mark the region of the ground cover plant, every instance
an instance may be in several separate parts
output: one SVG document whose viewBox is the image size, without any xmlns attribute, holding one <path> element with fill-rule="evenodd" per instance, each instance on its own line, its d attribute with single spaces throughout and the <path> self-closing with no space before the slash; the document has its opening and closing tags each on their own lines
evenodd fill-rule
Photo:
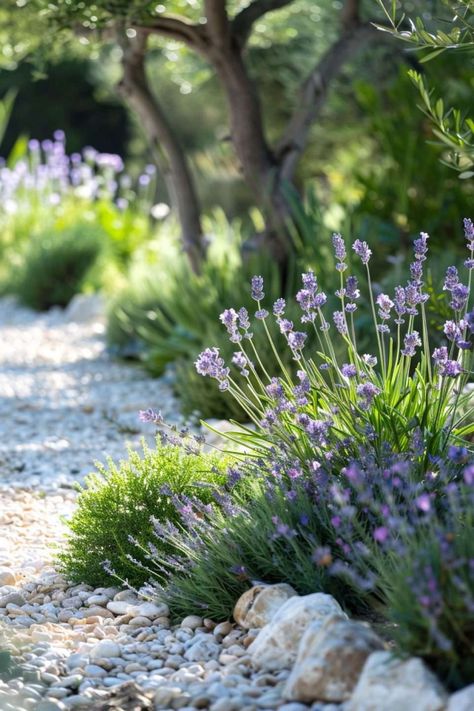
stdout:
<svg viewBox="0 0 474 711">
<path fill-rule="evenodd" d="M 187 494 L 204 502 L 211 502 L 213 488 L 225 482 L 225 461 L 219 455 L 191 454 L 180 448 L 157 443 L 157 449 L 151 449 L 144 444 L 142 452 L 130 451 L 128 460 L 116 464 L 112 461 L 97 467 L 97 471 L 89 476 L 79 492 L 77 509 L 70 520 L 66 521 L 69 531 L 66 537 L 64 549 L 58 553 L 58 565 L 70 581 L 85 582 L 94 586 L 115 584 L 118 578 L 138 587 L 149 579 L 148 560 L 151 551 L 142 551 L 138 546 L 150 539 L 153 529 L 153 521 L 177 521 L 179 517 L 173 502 L 175 496 Z M 159 552 L 160 544 L 156 541 L 154 551 L 156 555 L 171 554 L 173 547 L 165 543 L 163 551 Z M 103 564 L 112 560 L 113 574 Z M 161 579 L 161 574 L 155 570 L 155 578 Z"/>
<path fill-rule="evenodd" d="M 368 607 L 397 622 L 401 651 L 419 653 L 454 687 L 466 682 L 470 671 L 464 661 L 473 620 L 474 577 L 467 540 L 472 504 L 472 391 L 465 388 L 472 375 L 474 312 L 469 302 L 474 255 L 474 226 L 468 218 L 464 223 L 468 252 L 464 265 L 466 285 L 457 267 L 449 266 L 442 286 L 449 296 L 450 316 L 443 325 L 444 344 L 431 349 L 426 312 L 427 293 L 424 287 L 424 265 L 428 250 L 428 235 L 423 233 L 415 242 L 409 281 L 392 294 L 373 295 L 369 265 L 371 250 L 367 244 L 356 239 L 352 249 L 365 267 L 378 354 L 359 354 L 352 318 L 360 303 L 362 287 L 353 275 L 346 276 L 348 254 L 340 234 L 333 238 L 340 284 L 336 293 L 341 306 L 326 319 L 324 307 L 327 301 L 312 272 L 303 275 L 303 287 L 297 295 L 302 324 L 315 330 L 318 346 L 307 348 L 307 335 L 286 317 L 283 298 L 273 303 L 273 315 L 298 367 L 296 383 L 281 362 L 281 377 L 260 376 L 255 365 L 260 356 L 252 337 L 256 329 L 247 310 L 226 309 L 220 316 L 235 349 L 230 370 L 217 348 L 207 348 L 196 361 L 197 371 L 218 381 L 220 390 L 236 397 L 255 427 L 228 435 L 230 440 L 248 446 L 247 463 L 229 470 L 228 490 L 222 492 L 222 516 L 208 516 L 202 506 L 184 498 L 178 506 L 183 528 L 155 526 L 157 540 L 169 539 L 182 554 L 167 562 L 158 556 L 153 562 L 170 577 L 162 592 L 178 616 L 194 604 L 196 610 L 228 616 L 236 593 L 256 579 L 287 580 L 301 593 L 320 588 L 333 592 L 347 608 L 360 612 Z M 438 616 L 432 614 L 431 601 L 403 573 L 414 572 L 422 559 L 438 571 L 424 581 L 438 597 Z M 263 278 L 252 279 L 252 296 L 256 303 L 255 319 L 266 332 L 270 312 L 265 308 Z M 232 495 L 232 485 L 249 477 L 255 488 L 251 497 L 243 489 Z M 333 349 L 337 337 L 346 347 L 342 363 Z M 419 626 L 411 626 L 412 613 L 425 605 Z M 269 334 L 269 345 L 278 363 L 280 350 Z M 159 422 L 159 414 L 150 412 L 149 420 Z M 288 571 L 287 558 L 295 562 Z M 450 552 L 444 543 L 454 543 Z"/>
</svg>

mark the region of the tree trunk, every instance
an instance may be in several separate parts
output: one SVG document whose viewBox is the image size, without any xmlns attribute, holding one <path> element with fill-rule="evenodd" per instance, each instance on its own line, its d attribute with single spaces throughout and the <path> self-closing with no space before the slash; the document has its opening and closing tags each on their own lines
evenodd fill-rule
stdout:
<svg viewBox="0 0 474 711">
<path fill-rule="evenodd" d="M 158 101 L 151 90 L 147 79 L 145 66 L 146 44 L 146 35 L 140 33 L 132 40 L 121 38 L 123 75 L 118 90 L 138 116 L 150 145 L 155 160 L 160 170 L 164 174 L 171 202 L 176 209 L 181 228 L 183 246 L 193 270 L 198 274 L 205 250 L 201 222 L 201 213 L 198 199 L 191 172 L 183 150 L 176 137 Z"/>
<path fill-rule="evenodd" d="M 273 257 L 280 263 L 284 263 L 288 257 L 290 244 L 288 240 L 287 221 L 292 213 L 278 177 L 279 167 L 265 138 L 260 103 L 254 84 L 248 74 L 242 58 L 240 49 L 233 44 L 210 52 L 209 58 L 214 66 L 226 96 L 228 107 L 232 142 L 246 182 L 252 191 L 257 204 L 261 207 L 267 226 L 266 243 Z"/>
</svg>

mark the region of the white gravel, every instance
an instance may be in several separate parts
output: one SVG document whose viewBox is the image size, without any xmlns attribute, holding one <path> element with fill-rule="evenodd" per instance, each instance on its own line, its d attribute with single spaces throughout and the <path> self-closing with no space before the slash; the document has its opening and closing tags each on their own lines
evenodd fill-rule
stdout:
<svg viewBox="0 0 474 711">
<path fill-rule="evenodd" d="M 138 410 L 150 406 L 161 409 L 167 421 L 179 421 L 178 409 L 168 379 L 150 380 L 139 367 L 113 362 L 105 351 L 102 323 L 73 323 L 60 311 L 38 316 L 15 305 L 11 299 L 0 299 L 0 639 L 0 649 L 8 647 L 20 669 L 14 677 L 2 675 L 0 658 L 0 711 L 20 710 L 57 711 L 64 709 L 141 708 L 225 711 L 256 711 L 263 709 L 302 711 L 309 706 L 283 703 L 280 694 L 288 673 L 264 674 L 252 668 L 245 650 L 254 636 L 229 623 L 215 627 L 215 623 L 192 615 L 171 630 L 166 607 L 117 588 L 92 589 L 86 585 L 72 586 L 53 570 L 54 545 L 60 545 L 63 529 L 60 516 L 68 516 L 74 508 L 74 484 L 91 471 L 95 460 L 124 458 L 127 445 L 137 446 L 142 434 L 153 440 L 153 433 L 136 419 Z M 315 704 L 312 709 L 337 708 Z"/>
</svg>

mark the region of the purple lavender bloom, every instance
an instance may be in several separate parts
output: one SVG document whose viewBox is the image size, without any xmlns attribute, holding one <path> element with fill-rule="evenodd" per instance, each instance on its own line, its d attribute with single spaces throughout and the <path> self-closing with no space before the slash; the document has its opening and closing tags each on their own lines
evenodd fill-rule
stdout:
<svg viewBox="0 0 474 711">
<path fill-rule="evenodd" d="M 284 316 L 283 315 L 286 307 L 286 303 L 284 299 L 280 298 L 275 301 L 275 302 L 273 306 L 273 314 L 278 317 Z"/>
<path fill-rule="evenodd" d="M 462 284 L 458 283 L 453 288 L 451 291 L 452 299 L 450 303 L 451 308 L 456 311 L 462 310 L 465 306 L 469 297 L 469 291 L 468 287 Z"/>
<path fill-rule="evenodd" d="M 284 396 L 284 391 L 281 383 L 278 378 L 275 377 L 270 380 L 272 381 L 265 387 L 265 389 L 268 395 L 273 399 L 278 400 Z"/>
<path fill-rule="evenodd" d="M 415 501 L 417 508 L 424 512 L 428 512 L 431 508 L 431 500 L 429 495 L 425 493 L 426 494 L 421 494 Z"/>
<path fill-rule="evenodd" d="M 390 318 L 390 312 L 394 305 L 394 302 L 385 294 L 380 294 L 377 298 L 376 302 L 379 307 L 379 312 L 378 310 L 379 315 L 382 320 L 386 320 Z"/>
<path fill-rule="evenodd" d="M 220 356 L 220 352 L 218 348 L 214 347 L 215 348 L 207 348 L 200 354 L 195 362 L 195 366 L 198 374 L 219 380 L 221 384 L 226 383 L 229 373 L 229 369 L 225 367 L 224 359 Z"/>
<path fill-rule="evenodd" d="M 345 287 L 346 296 L 349 300 L 354 301 L 360 297 L 360 291 L 358 288 L 358 279 L 354 276 L 349 276 L 346 281 L 346 289 Z"/>
<path fill-rule="evenodd" d="M 147 410 L 143 410 L 139 411 L 139 421 L 146 423 L 151 423 L 159 425 L 163 424 L 164 421 L 161 412 L 153 410 L 152 408 L 148 408 Z"/>
<path fill-rule="evenodd" d="M 406 293 L 404 288 L 400 286 L 395 287 L 394 308 L 399 318 L 395 320 L 396 325 L 401 325 L 405 322 L 402 317 L 406 312 Z"/>
<path fill-rule="evenodd" d="M 252 298 L 256 301 L 260 301 L 264 298 L 264 294 L 263 290 L 264 284 L 262 276 L 254 276 L 251 281 L 251 294 Z"/>
<path fill-rule="evenodd" d="M 446 346 L 442 346 L 444 347 L 436 348 L 433 352 L 432 357 L 435 365 L 439 367 L 443 365 L 448 359 L 448 350 Z"/>
<path fill-rule="evenodd" d="M 311 271 L 302 274 L 302 280 L 304 288 L 314 292 L 316 292 L 318 288 L 317 281 L 313 271 Z"/>
<path fill-rule="evenodd" d="M 352 246 L 354 251 L 360 258 L 363 264 L 367 265 L 373 252 L 369 248 L 367 242 L 357 239 Z"/>
<path fill-rule="evenodd" d="M 451 445 L 448 449 L 448 458 L 452 461 L 458 464 L 466 463 L 469 456 L 469 451 L 466 447 L 462 446 L 457 446 Z"/>
<path fill-rule="evenodd" d="M 269 312 L 265 309 L 260 309 L 255 312 L 255 318 L 257 318 L 259 320 L 264 320 L 269 316 Z"/>
<path fill-rule="evenodd" d="M 240 370 L 242 377 L 248 377 L 249 371 L 247 368 L 249 362 L 247 358 L 241 351 L 238 351 L 233 354 L 232 359 L 232 363 L 237 366 Z"/>
<path fill-rule="evenodd" d="M 441 371 L 440 370 L 442 376 L 454 378 L 458 376 L 462 372 L 462 368 L 458 361 L 448 359 L 442 366 Z"/>
<path fill-rule="evenodd" d="M 363 362 L 370 367 L 374 367 L 377 363 L 377 359 L 375 356 L 368 354 L 364 354 L 362 357 Z"/>
<path fill-rule="evenodd" d="M 360 404 L 361 409 L 367 410 L 370 408 L 375 397 L 380 394 L 381 390 L 371 382 L 367 382 L 357 386 L 356 390 L 357 394 L 361 399 Z"/>
<path fill-rule="evenodd" d="M 465 319 L 466 323 L 466 327 L 470 334 L 473 335 L 474 333 L 474 308 L 469 312 L 467 313 Z"/>
<path fill-rule="evenodd" d="M 448 339 L 448 340 L 452 341 L 456 341 L 461 335 L 460 329 L 456 323 L 451 320 L 449 320 L 444 323 L 443 329 L 444 333 Z"/>
<path fill-rule="evenodd" d="M 244 330 L 248 330 L 250 328 L 250 324 L 248 312 L 244 307 L 243 307 L 239 309 L 238 316 L 239 327 Z"/>
<path fill-rule="evenodd" d="M 443 289 L 444 290 L 452 291 L 457 284 L 459 283 L 459 279 L 457 267 L 451 266 L 447 269 Z"/>
<path fill-rule="evenodd" d="M 339 233 L 333 233 L 332 239 L 335 255 L 338 261 L 336 265 L 337 271 L 343 272 L 347 268 L 347 264 L 343 261 L 346 259 L 346 250 L 344 241 L 342 237 Z"/>
<path fill-rule="evenodd" d="M 373 537 L 376 542 L 380 543 L 384 543 L 387 539 L 389 536 L 389 530 L 386 526 L 382 526 L 374 529 L 373 533 Z"/>
<path fill-rule="evenodd" d="M 416 284 L 421 286 L 422 283 L 423 271 L 422 261 L 416 261 L 410 264 L 410 272 L 412 280 Z"/>
<path fill-rule="evenodd" d="M 464 261 L 464 266 L 470 271 L 474 269 L 474 259 L 470 258 Z"/>
<path fill-rule="evenodd" d="M 323 447 L 327 442 L 327 438 L 329 430 L 331 423 L 326 421 L 309 419 L 305 426 L 305 430 L 311 439 Z"/>
<path fill-rule="evenodd" d="M 415 354 L 415 348 L 422 345 L 420 337 L 418 331 L 414 331 L 411 333 L 406 333 L 404 340 L 404 347 L 401 351 L 402 355 L 409 357 L 413 357 Z"/>
<path fill-rule="evenodd" d="M 290 347 L 293 351 L 300 351 L 303 349 L 307 336 L 304 332 L 290 332 L 288 335 L 288 343 Z"/>
<path fill-rule="evenodd" d="M 474 224 L 470 218 L 464 218 L 463 222 L 464 226 L 464 231 L 466 239 L 468 242 L 468 248 L 472 251 L 474 251 Z"/>
<path fill-rule="evenodd" d="M 283 334 L 290 333 L 293 329 L 293 322 L 286 319 L 281 319 L 277 321 L 280 328 L 280 332 Z"/>
<path fill-rule="evenodd" d="M 343 311 L 337 311 L 333 313 L 333 318 L 337 331 L 345 336 L 347 333 L 347 328 L 345 319 Z"/>
<path fill-rule="evenodd" d="M 341 368 L 341 372 L 344 377 L 348 378 L 352 378 L 357 376 L 357 368 L 352 364 L 343 364 Z"/>
<path fill-rule="evenodd" d="M 472 464 L 468 466 L 463 470 L 463 477 L 465 484 L 469 485 L 469 486 L 474 484 L 474 464 Z"/>
<path fill-rule="evenodd" d="M 236 311 L 232 308 L 226 310 L 220 314 L 220 320 L 225 327 L 230 337 L 230 342 L 236 343 L 242 340 L 242 337 L 239 333 L 237 327 L 238 315 Z"/>
<path fill-rule="evenodd" d="M 422 232 L 420 234 L 420 238 L 414 241 L 414 249 L 415 259 L 419 261 L 424 261 L 426 258 L 426 254 L 428 250 L 427 241 L 429 238 L 429 234 Z"/>
</svg>

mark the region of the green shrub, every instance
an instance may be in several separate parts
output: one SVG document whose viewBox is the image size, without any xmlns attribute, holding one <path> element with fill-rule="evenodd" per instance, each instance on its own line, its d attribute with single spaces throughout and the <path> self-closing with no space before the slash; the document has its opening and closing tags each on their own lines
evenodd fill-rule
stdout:
<svg viewBox="0 0 474 711">
<path fill-rule="evenodd" d="M 211 502 L 214 485 L 225 481 L 224 460 L 215 455 L 186 454 L 183 449 L 169 445 L 157 445 L 157 449 L 151 449 L 143 443 L 143 453 L 130 451 L 128 460 L 117 465 L 109 461 L 106 466 L 99 465 L 96 472 L 87 478 L 85 486 L 80 490 L 77 509 L 70 520 L 66 522 L 69 529 L 64 548 L 58 555 L 60 568 L 68 579 L 96 586 L 116 583 L 116 578 L 104 569 L 103 564 L 107 560 L 117 577 L 139 587 L 150 578 L 150 573 L 139 565 L 148 566 L 147 553 L 129 540 L 131 536 L 144 546 L 151 539 L 153 527 L 150 520 L 152 516 L 161 521 L 172 521 L 179 518 L 173 503 L 173 495 L 184 494 L 195 496 L 206 502 Z M 166 554 L 171 552 L 170 546 L 165 545 Z M 139 563 L 130 561 L 129 554 Z M 155 575 L 160 579 L 161 575 L 158 570 Z M 159 553 L 160 545 L 154 541 Z"/>
<path fill-rule="evenodd" d="M 80 292 L 87 274 L 91 270 L 99 255 L 101 248 L 99 233 L 89 227 L 85 233 L 82 225 L 61 233 L 52 234 L 44 233 L 33 239 L 26 248 L 22 256 L 21 265 L 14 271 L 9 280 L 8 290 L 16 294 L 22 303 L 36 310 L 43 311 L 55 306 L 66 306 L 76 293 Z"/>
</svg>

